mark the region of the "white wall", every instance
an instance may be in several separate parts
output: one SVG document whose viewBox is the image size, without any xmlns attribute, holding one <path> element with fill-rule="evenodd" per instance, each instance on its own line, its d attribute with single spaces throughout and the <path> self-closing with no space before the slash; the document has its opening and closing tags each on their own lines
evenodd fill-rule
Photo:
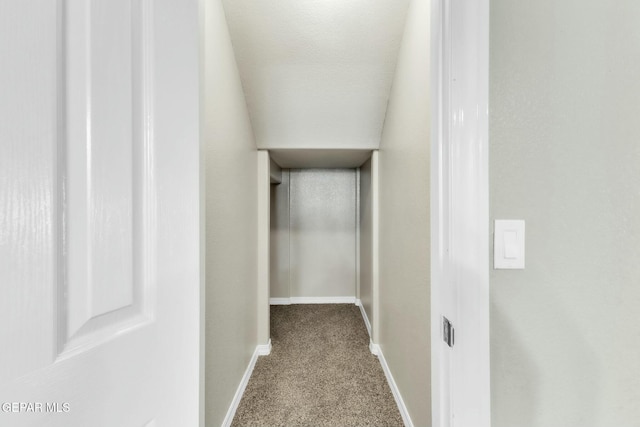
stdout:
<svg viewBox="0 0 640 427">
<path fill-rule="evenodd" d="M 206 160 L 206 336 L 205 386 L 206 426 L 219 426 L 223 420 L 257 343 L 257 288 L 257 182 L 257 154 L 244 97 L 221 3 L 217 0 L 204 0 L 203 61 L 204 89 L 202 134 Z"/>
<path fill-rule="evenodd" d="M 277 246 L 272 252 L 271 268 L 278 269 L 271 276 L 272 297 L 288 298 L 293 297 L 355 297 L 356 289 L 356 169 L 290 169 L 288 173 L 289 189 L 285 188 L 286 170 L 283 171 L 283 183 L 276 186 L 274 201 L 276 206 L 271 208 L 276 217 L 272 223 L 273 244 Z"/>
<path fill-rule="evenodd" d="M 379 207 L 380 235 L 379 250 L 380 274 L 379 343 L 415 426 L 431 426 L 430 359 L 430 189 L 430 111 L 429 107 L 430 55 L 430 2 L 426 0 L 413 0 L 410 5 L 383 132 L 379 155 L 379 176 L 380 196 Z"/>
<path fill-rule="evenodd" d="M 496 427 L 599 427 L 640 425 L 640 266 L 640 97 L 640 3 L 635 0 L 607 1 L 602 0 L 514 2 L 507 0 L 491 0 L 490 127 L 491 217 L 496 218 L 520 218 L 527 221 L 526 270 L 491 272 L 491 315 L 492 425 Z"/>
</svg>

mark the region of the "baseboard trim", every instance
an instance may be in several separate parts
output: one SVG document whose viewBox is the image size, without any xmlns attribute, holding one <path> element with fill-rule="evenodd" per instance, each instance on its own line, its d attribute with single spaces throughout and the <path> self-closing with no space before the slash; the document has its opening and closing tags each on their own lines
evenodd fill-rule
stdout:
<svg viewBox="0 0 640 427">
<path fill-rule="evenodd" d="M 371 325 L 366 312 L 360 299 L 357 299 L 355 304 L 360 308 L 360 311 L 366 326 L 366 327 L 371 340 L 372 337 L 372 330 Z"/>
<path fill-rule="evenodd" d="M 373 343 L 373 342 L 374 341 L 370 340 L 369 348 L 371 353 L 376 356 L 378 356 L 380 349 L 378 345 Z"/>
<path fill-rule="evenodd" d="M 270 305 L 290 305 L 291 303 L 291 299 L 289 298 L 270 298 L 269 303 L 270 301 Z"/>
<path fill-rule="evenodd" d="M 256 363 L 259 356 L 270 354 L 271 348 L 271 341 L 270 339 L 267 345 L 258 345 L 255 350 L 252 356 L 245 372 L 237 389 L 233 399 L 225 417 L 222 423 L 222 427 L 230 427 L 249 380 L 254 369 Z"/>
<path fill-rule="evenodd" d="M 356 304 L 356 297 L 292 297 L 290 298 L 270 298 L 270 305 L 280 305 L 303 304 Z"/>
<path fill-rule="evenodd" d="M 405 404 L 396 383 L 385 359 L 382 351 L 379 345 L 375 344 L 371 341 L 369 346 L 371 353 L 377 356 L 380 362 L 388 383 L 393 395 L 404 423 L 405 427 L 413 427 L 413 424 Z"/>
<path fill-rule="evenodd" d="M 257 352 L 259 356 L 265 356 L 270 354 L 272 348 L 271 339 L 269 339 L 268 343 L 263 345 L 258 345 L 256 349 Z"/>
</svg>

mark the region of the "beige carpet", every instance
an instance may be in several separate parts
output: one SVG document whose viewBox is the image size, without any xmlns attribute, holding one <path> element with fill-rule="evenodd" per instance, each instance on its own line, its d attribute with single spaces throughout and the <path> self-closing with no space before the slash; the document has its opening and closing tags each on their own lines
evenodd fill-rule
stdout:
<svg viewBox="0 0 640 427">
<path fill-rule="evenodd" d="M 333 427 L 372 426 L 380 427 L 403 426 L 402 420 L 378 359 L 369 352 L 369 337 L 358 307 L 348 304 L 271 306 L 272 353 L 259 358 L 232 423 L 232 427 L 257 426 L 310 426 L 314 427 L 329 426 Z"/>
</svg>

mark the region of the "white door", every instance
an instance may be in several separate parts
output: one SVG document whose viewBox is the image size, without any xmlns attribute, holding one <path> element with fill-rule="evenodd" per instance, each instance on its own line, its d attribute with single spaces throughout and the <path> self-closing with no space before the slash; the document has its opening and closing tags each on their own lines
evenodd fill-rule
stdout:
<svg viewBox="0 0 640 427">
<path fill-rule="evenodd" d="M 137 426 L 196 426 L 199 419 L 199 320 L 200 313 L 198 75 L 198 13 L 196 0 L 3 0 L 0 4 L 0 277 L 0 426 Z"/>
<path fill-rule="evenodd" d="M 433 3 L 433 87 L 438 89 L 433 91 L 432 216 L 432 362 L 433 425 L 439 427 L 490 427 L 489 319 L 488 156 L 488 0 L 440 0 Z"/>
</svg>

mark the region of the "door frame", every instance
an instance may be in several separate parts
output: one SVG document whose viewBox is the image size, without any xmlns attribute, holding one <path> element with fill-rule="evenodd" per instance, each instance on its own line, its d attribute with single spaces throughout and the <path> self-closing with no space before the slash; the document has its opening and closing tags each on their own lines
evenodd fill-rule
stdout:
<svg viewBox="0 0 640 427">
<path fill-rule="evenodd" d="M 489 187 L 488 170 L 489 4 L 489 0 L 437 0 L 432 3 L 431 33 L 432 87 L 431 226 L 432 230 L 431 255 L 431 320 L 432 420 L 435 427 L 490 427 L 490 419 L 489 264 Z M 443 313 L 452 321 L 455 329 L 455 344 L 450 348 L 443 340 Z"/>
</svg>

